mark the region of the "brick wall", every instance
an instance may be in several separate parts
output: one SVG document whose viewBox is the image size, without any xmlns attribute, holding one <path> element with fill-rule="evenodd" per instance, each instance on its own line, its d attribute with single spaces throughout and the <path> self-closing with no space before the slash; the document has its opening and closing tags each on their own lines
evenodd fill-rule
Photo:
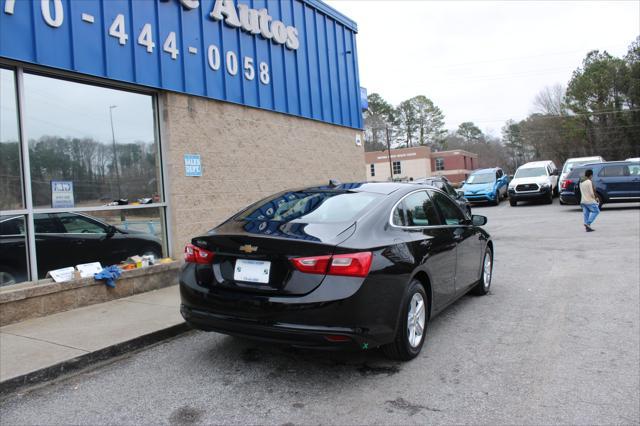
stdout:
<svg viewBox="0 0 640 426">
<path fill-rule="evenodd" d="M 365 151 L 362 146 L 356 146 L 355 140 L 360 131 L 243 106 L 172 93 L 164 93 L 160 98 L 162 121 L 162 139 L 168 173 L 167 192 L 171 205 L 169 212 L 173 242 L 173 257 L 180 258 L 185 242 L 213 227 L 247 205 L 273 193 L 286 189 L 315 184 L 326 184 L 331 177 L 346 182 L 367 180 L 362 165 Z M 202 163 L 202 177 L 185 177 L 184 154 L 200 154 Z"/>
</svg>

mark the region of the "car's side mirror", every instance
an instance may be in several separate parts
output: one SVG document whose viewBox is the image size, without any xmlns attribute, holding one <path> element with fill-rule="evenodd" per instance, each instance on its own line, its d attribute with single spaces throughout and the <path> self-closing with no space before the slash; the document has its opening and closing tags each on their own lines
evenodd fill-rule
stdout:
<svg viewBox="0 0 640 426">
<path fill-rule="evenodd" d="M 472 215 L 472 224 L 475 226 L 482 226 L 486 224 L 487 222 L 487 218 L 486 216 L 478 215 Z"/>
<path fill-rule="evenodd" d="M 462 180 L 464 181 L 461 181 L 459 185 L 460 185 L 460 187 L 464 185 L 465 185 L 466 181 L 467 180 Z"/>
<path fill-rule="evenodd" d="M 107 235 L 108 237 L 112 237 L 117 231 L 117 230 L 114 225 L 109 225 L 107 228 Z"/>
<path fill-rule="evenodd" d="M 556 169 L 550 174 L 553 176 L 557 176 L 559 175 L 559 171 Z"/>
</svg>

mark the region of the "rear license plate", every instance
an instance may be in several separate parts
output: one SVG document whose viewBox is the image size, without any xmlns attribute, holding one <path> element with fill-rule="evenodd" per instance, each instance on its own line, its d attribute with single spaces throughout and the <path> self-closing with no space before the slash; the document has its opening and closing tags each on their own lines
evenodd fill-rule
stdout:
<svg viewBox="0 0 640 426">
<path fill-rule="evenodd" d="M 271 262 L 267 261 L 261 261 L 241 259 L 237 259 L 236 262 L 234 272 L 234 280 L 237 281 L 253 282 L 258 283 L 269 283 L 269 278 Z"/>
</svg>

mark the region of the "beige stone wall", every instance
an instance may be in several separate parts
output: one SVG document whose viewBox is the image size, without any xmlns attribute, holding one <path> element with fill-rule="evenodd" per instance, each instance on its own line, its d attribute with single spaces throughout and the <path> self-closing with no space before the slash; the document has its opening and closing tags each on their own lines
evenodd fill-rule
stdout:
<svg viewBox="0 0 640 426">
<path fill-rule="evenodd" d="M 240 209 L 270 194 L 290 188 L 327 183 L 331 177 L 346 182 L 367 180 L 362 166 L 364 159 L 364 148 L 354 143 L 360 131 L 305 119 L 237 105 L 172 93 L 165 93 L 160 96 L 161 129 L 167 169 L 167 192 L 171 206 L 169 210 L 174 258 L 180 258 L 185 244 L 192 238 L 212 228 Z M 183 154 L 201 154 L 203 177 L 185 177 Z"/>
</svg>

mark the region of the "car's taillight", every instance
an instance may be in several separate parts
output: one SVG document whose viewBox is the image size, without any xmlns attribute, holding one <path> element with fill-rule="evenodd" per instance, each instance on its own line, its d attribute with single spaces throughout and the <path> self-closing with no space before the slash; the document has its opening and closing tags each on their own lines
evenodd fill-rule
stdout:
<svg viewBox="0 0 640 426">
<path fill-rule="evenodd" d="M 368 275 L 372 260 L 372 252 L 361 252 L 359 253 L 352 253 L 348 254 L 334 255 L 328 273 L 330 275 L 339 275 L 348 276 L 365 277 Z"/>
<path fill-rule="evenodd" d="M 361 277 L 366 277 L 369 272 L 372 260 L 372 252 L 361 252 L 357 253 L 353 253 L 330 256 L 320 256 L 290 259 L 295 268 L 302 272 L 316 274 L 322 274 Z"/>
<path fill-rule="evenodd" d="M 563 181 L 562 181 L 561 185 L 561 189 L 566 189 L 574 182 L 571 180 L 567 179 Z"/>
<path fill-rule="evenodd" d="M 210 264 L 213 262 L 214 254 L 213 252 L 200 248 L 190 243 L 185 246 L 184 253 L 184 260 L 189 263 L 204 264 Z"/>
<path fill-rule="evenodd" d="M 296 269 L 302 272 L 314 274 L 326 274 L 327 270 L 331 257 L 329 254 L 324 256 L 320 256 L 299 258 L 295 258 L 291 259 L 292 264 L 296 267 Z"/>
</svg>

